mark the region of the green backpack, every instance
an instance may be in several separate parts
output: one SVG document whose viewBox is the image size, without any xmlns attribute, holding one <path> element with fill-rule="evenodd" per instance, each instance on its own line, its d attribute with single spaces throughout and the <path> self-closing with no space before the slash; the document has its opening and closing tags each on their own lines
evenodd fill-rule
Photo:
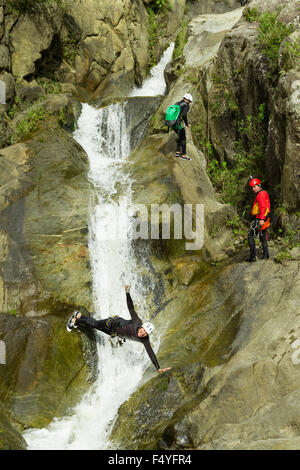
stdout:
<svg viewBox="0 0 300 470">
<path fill-rule="evenodd" d="M 181 108 L 179 105 L 173 104 L 175 105 L 170 105 L 167 109 L 164 122 L 166 126 L 171 127 L 177 123 L 179 121 Z"/>
</svg>

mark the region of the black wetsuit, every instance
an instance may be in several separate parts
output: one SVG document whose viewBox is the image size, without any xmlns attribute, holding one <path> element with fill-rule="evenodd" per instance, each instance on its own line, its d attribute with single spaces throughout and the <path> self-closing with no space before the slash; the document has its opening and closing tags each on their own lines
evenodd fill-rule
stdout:
<svg viewBox="0 0 300 470">
<path fill-rule="evenodd" d="M 182 119 L 185 123 L 187 127 L 188 125 L 187 114 L 190 108 L 188 103 L 187 103 L 183 100 L 182 100 L 174 104 L 181 106 L 181 109 L 179 118 L 179 122 L 173 126 L 172 125 L 172 129 L 176 132 L 178 136 L 177 143 L 177 152 L 182 152 L 182 154 L 186 154 L 186 135 L 184 127 L 181 126 L 180 122 Z"/>
<path fill-rule="evenodd" d="M 160 367 L 155 354 L 152 348 L 149 340 L 149 336 L 143 337 L 138 337 L 138 331 L 142 324 L 142 320 L 140 319 L 135 311 L 133 303 L 130 294 L 126 293 L 127 304 L 129 312 L 130 312 L 131 320 L 127 320 L 117 316 L 99 320 L 90 317 L 82 316 L 75 321 L 77 325 L 83 324 L 101 331 L 109 335 L 113 335 L 115 334 L 122 338 L 126 338 L 135 341 L 141 342 L 144 346 L 152 362 L 158 371 Z"/>
</svg>

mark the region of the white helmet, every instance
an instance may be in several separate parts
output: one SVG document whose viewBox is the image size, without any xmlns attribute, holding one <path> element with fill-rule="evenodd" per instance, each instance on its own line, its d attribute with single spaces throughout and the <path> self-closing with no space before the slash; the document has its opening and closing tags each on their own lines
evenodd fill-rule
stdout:
<svg viewBox="0 0 300 470">
<path fill-rule="evenodd" d="M 149 335 L 153 332 L 154 328 L 154 325 L 150 322 L 148 321 L 144 323 L 143 322 L 142 326 L 148 335 Z"/>
<path fill-rule="evenodd" d="M 188 93 L 186 93 L 183 98 L 189 100 L 191 103 L 193 100 L 192 95 Z"/>
</svg>

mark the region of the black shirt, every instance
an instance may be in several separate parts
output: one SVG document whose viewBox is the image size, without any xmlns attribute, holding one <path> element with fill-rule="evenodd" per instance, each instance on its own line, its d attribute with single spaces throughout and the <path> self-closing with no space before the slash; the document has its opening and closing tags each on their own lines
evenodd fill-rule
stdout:
<svg viewBox="0 0 300 470">
<path fill-rule="evenodd" d="M 152 348 L 150 343 L 149 336 L 144 337 L 140 338 L 138 335 L 138 331 L 142 324 L 142 320 L 140 319 L 135 311 L 133 303 L 131 298 L 130 293 L 126 293 L 126 297 L 128 309 L 132 320 L 126 320 L 120 317 L 113 317 L 111 325 L 112 331 L 120 337 L 140 342 L 143 344 L 152 362 L 158 371 L 160 367 L 155 354 Z"/>
<path fill-rule="evenodd" d="M 188 126 L 187 114 L 190 108 L 188 103 L 185 102 L 183 98 L 182 100 L 176 103 L 175 104 L 180 106 L 181 108 L 180 116 L 179 120 L 183 119 L 184 123 L 185 121 L 186 126 Z"/>
</svg>

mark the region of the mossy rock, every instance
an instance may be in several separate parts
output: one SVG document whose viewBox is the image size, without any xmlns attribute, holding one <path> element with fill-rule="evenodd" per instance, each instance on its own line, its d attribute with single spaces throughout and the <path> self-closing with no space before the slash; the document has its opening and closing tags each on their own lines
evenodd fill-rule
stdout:
<svg viewBox="0 0 300 470">
<path fill-rule="evenodd" d="M 23 428 L 34 427 L 44 427 L 55 417 L 62 416 L 76 404 L 87 389 L 91 378 L 91 371 L 88 367 L 85 359 L 81 337 L 76 330 L 70 334 L 66 330 L 66 322 L 58 317 L 50 316 L 39 318 L 27 318 L 0 314 L 0 336 L 6 347 L 6 364 L 0 367 L 0 396 L 14 417 Z"/>
<path fill-rule="evenodd" d="M 1 409 L 0 411 L 0 450 L 26 450 L 26 441 L 19 432 L 15 429 L 6 415 Z"/>
<path fill-rule="evenodd" d="M 88 247 L 88 228 L 90 185 L 87 176 L 89 166 L 87 156 L 80 145 L 60 128 L 51 129 L 51 123 L 45 122 L 34 140 L 12 146 L 0 151 L 3 170 L 1 175 L 0 210 L 0 238 L 4 249 L 1 256 L 2 268 L 0 283 L 0 311 L 5 312 L 14 309 L 23 314 L 40 314 L 52 313 L 53 309 L 48 309 L 53 303 L 67 306 L 84 305 L 89 311 L 93 310 L 90 263 Z M 68 309 L 64 308 L 62 314 L 66 314 Z M 56 313 L 62 310 L 55 307 Z"/>
<path fill-rule="evenodd" d="M 160 340 L 161 345 L 158 356 L 161 367 L 173 366 L 171 371 L 150 379 L 120 407 L 118 418 L 110 438 L 124 449 L 159 449 L 161 438 L 176 417 L 176 421 L 205 397 L 208 378 L 230 360 L 233 351 L 231 346 L 239 330 L 241 315 L 238 296 L 231 293 L 234 288 L 234 282 L 229 286 L 219 286 L 219 276 L 222 272 L 219 268 L 215 273 L 210 272 L 199 281 L 193 283 L 187 288 L 182 287 L 173 291 L 173 298 L 155 318 L 156 327 L 164 331 Z M 130 437 L 124 430 L 125 423 L 131 430 Z M 145 375 L 145 380 L 149 379 L 150 368 Z M 225 282 L 226 275 L 223 271 L 222 277 Z"/>
</svg>

